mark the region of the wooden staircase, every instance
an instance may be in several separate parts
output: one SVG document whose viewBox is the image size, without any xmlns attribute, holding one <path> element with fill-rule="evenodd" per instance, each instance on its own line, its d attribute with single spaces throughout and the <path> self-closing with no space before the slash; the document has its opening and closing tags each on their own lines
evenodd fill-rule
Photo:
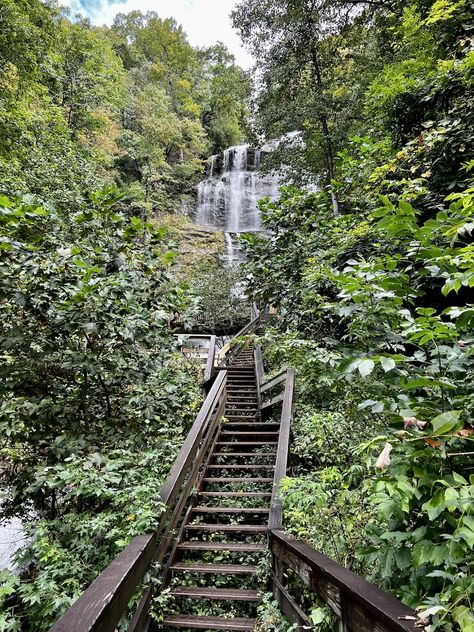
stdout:
<svg viewBox="0 0 474 632">
<path fill-rule="evenodd" d="M 262 420 L 258 402 L 258 393 L 253 348 L 244 348 L 233 360 L 232 364 L 222 369 L 227 371 L 227 391 L 224 421 L 221 425 L 198 483 L 194 505 L 189 509 L 165 574 L 165 584 L 169 585 L 172 598 L 170 610 L 163 623 L 164 629 L 190 629 L 251 631 L 255 623 L 256 607 L 260 601 L 258 588 L 262 588 L 255 579 L 259 564 L 267 548 L 268 521 L 279 429 L 279 423 Z M 205 609 L 206 616 L 200 614 Z"/>
<path fill-rule="evenodd" d="M 212 364 L 212 378 L 206 386 L 207 395 L 160 492 L 164 508 L 158 527 L 151 533 L 137 536 L 122 550 L 53 626 L 49 632 L 115 632 L 124 616 L 129 622 L 126 632 L 153 632 L 157 629 L 250 631 L 254 628 L 260 593 L 270 589 L 281 611 L 299 632 L 312 629 L 301 590 L 292 580 L 296 575 L 307 593 L 323 600 L 339 621 L 339 629 L 349 632 L 417 632 L 417 613 L 381 590 L 306 544 L 283 532 L 283 509 L 279 491 L 280 483 L 286 475 L 289 451 L 295 371 L 290 368 L 271 378 L 266 379 L 261 346 L 251 349 L 246 341 L 266 321 L 254 307 L 251 322 L 242 329 L 233 341 L 220 350 Z M 271 564 L 259 566 L 268 555 Z"/>
</svg>

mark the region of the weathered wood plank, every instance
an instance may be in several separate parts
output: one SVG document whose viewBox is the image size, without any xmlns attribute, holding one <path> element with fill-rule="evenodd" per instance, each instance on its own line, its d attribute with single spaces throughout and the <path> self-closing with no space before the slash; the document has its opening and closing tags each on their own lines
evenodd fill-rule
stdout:
<svg viewBox="0 0 474 632">
<path fill-rule="evenodd" d="M 262 403 L 261 406 L 261 410 L 264 410 L 269 408 L 283 401 L 284 399 L 284 393 L 282 393 L 278 395 L 272 398 L 272 399 Z"/>
<path fill-rule="evenodd" d="M 163 502 L 167 505 L 181 482 L 198 448 L 204 430 L 225 387 L 227 377 L 226 372 L 220 372 L 195 421 L 189 433 L 173 466 L 169 477 L 166 483 L 161 490 L 160 494 Z"/>
<path fill-rule="evenodd" d="M 255 369 L 256 373 L 257 395 L 259 403 L 261 403 L 261 390 L 260 386 L 264 379 L 264 367 L 263 362 L 262 349 L 261 345 L 257 345 L 254 351 Z"/>
<path fill-rule="evenodd" d="M 148 629 L 150 616 L 150 606 L 153 595 L 152 585 L 149 585 L 142 596 L 136 612 L 130 624 L 127 629 L 127 632 L 143 632 Z"/>
<path fill-rule="evenodd" d="M 143 536 L 137 536 L 112 562 L 93 582 L 89 587 L 51 629 L 51 632 L 114 632 L 119 621 L 125 611 L 132 596 L 143 577 L 151 562 L 156 549 L 156 543 L 155 534 Z"/>
<path fill-rule="evenodd" d="M 302 609 L 298 606 L 284 586 L 275 578 L 272 578 L 272 584 L 273 594 L 281 609 L 284 615 L 288 618 L 291 623 L 296 623 L 299 627 L 298 629 L 306 628 L 311 630 L 311 626 L 309 621 Z"/>
<path fill-rule="evenodd" d="M 285 381 L 287 375 L 287 371 L 285 370 L 270 380 L 266 382 L 261 385 L 261 392 L 263 393 L 277 385 L 282 382 Z"/>
<path fill-rule="evenodd" d="M 270 529 L 282 528 L 282 504 L 278 495 L 281 481 L 286 475 L 292 416 L 295 370 L 288 368 L 284 394 L 278 445 L 274 476 L 270 516 L 268 525 Z"/>
</svg>

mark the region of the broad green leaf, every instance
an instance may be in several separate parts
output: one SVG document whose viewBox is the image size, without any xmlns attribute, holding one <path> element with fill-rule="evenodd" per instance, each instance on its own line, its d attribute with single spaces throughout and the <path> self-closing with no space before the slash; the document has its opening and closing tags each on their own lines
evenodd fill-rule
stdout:
<svg viewBox="0 0 474 632">
<path fill-rule="evenodd" d="M 374 361 L 368 358 L 362 360 L 358 366 L 359 367 L 357 367 L 362 377 L 365 377 L 371 374 L 374 369 L 375 365 Z"/>
<path fill-rule="evenodd" d="M 459 419 L 462 411 L 453 410 L 441 414 L 434 418 L 431 422 L 433 429 L 433 435 L 436 436 L 447 434 L 457 428 L 460 424 Z"/>
<path fill-rule="evenodd" d="M 382 367 L 383 368 L 385 372 L 387 372 L 395 368 L 397 366 L 396 365 L 395 361 L 391 358 L 385 357 L 381 357 L 380 360 Z"/>
<path fill-rule="evenodd" d="M 462 632 L 472 632 L 474 629 L 474 615 L 473 611 L 466 606 L 459 606 L 453 609 L 453 618 L 458 624 Z"/>
<path fill-rule="evenodd" d="M 433 497 L 427 502 L 422 505 L 422 509 L 427 512 L 430 520 L 434 520 L 436 518 L 444 511 L 446 507 L 446 503 L 444 497 L 444 490 L 441 489 L 436 491 Z"/>
<path fill-rule="evenodd" d="M 454 511 L 458 505 L 459 496 L 457 490 L 449 486 L 445 491 L 445 499 L 447 507 L 450 512 Z"/>
</svg>

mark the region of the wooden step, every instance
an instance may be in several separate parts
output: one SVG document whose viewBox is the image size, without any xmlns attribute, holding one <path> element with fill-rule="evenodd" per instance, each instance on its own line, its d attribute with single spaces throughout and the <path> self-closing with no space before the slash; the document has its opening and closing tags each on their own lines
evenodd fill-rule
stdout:
<svg viewBox="0 0 474 632">
<path fill-rule="evenodd" d="M 255 565 L 223 564 L 193 563 L 179 563 L 171 565 L 170 570 L 175 573 L 179 572 L 188 573 L 217 574 L 248 575 L 256 573 L 259 567 Z"/>
<path fill-rule="evenodd" d="M 252 446 L 267 446 L 272 445 L 277 446 L 278 442 L 261 441 L 241 442 L 220 442 L 216 443 L 216 447 L 229 447 Z"/>
<path fill-rule="evenodd" d="M 262 498 L 267 497 L 267 498 L 273 495 L 269 492 L 199 492 L 198 495 L 203 497 L 216 498 L 221 498 L 230 497 L 237 498 L 256 497 L 254 498 L 260 497 Z"/>
<path fill-rule="evenodd" d="M 203 506 L 197 506 L 192 509 L 192 514 L 196 513 L 203 514 L 201 513 L 212 514 L 231 514 L 229 515 L 238 514 L 268 514 L 270 510 L 267 508 L 254 508 L 244 507 L 246 508 L 233 507 L 227 508 L 229 507 Z"/>
<path fill-rule="evenodd" d="M 213 524 L 202 523 L 198 524 L 189 524 L 184 528 L 189 531 L 219 532 L 249 534 L 258 534 L 267 532 L 268 528 L 266 525 L 260 525 L 238 524 L 234 525 L 222 524 Z"/>
<path fill-rule="evenodd" d="M 224 478 L 204 478 L 203 482 L 211 484 L 220 483 L 269 483 L 273 482 L 273 478 L 240 478 L 226 477 Z"/>
<path fill-rule="evenodd" d="M 239 618 L 229 619 L 217 617 L 209 617 L 189 615 L 173 615 L 168 617 L 163 621 L 162 625 L 175 628 L 214 630 L 250 632 L 254 629 L 255 623 L 255 619 L 245 618 Z"/>
<path fill-rule="evenodd" d="M 221 458 L 222 457 L 236 457 L 241 458 L 241 457 L 245 458 L 256 457 L 272 457 L 272 458 L 276 457 L 276 452 L 242 452 L 238 453 L 234 452 L 214 452 L 212 456 Z"/>
<path fill-rule="evenodd" d="M 244 589 L 237 589 L 206 587 L 194 588 L 182 587 L 171 588 L 170 594 L 173 596 L 196 599 L 223 600 L 256 602 L 260 602 L 260 598 L 258 592 L 254 590 Z"/>
<path fill-rule="evenodd" d="M 275 433 L 276 431 L 277 433 L 280 425 L 279 423 L 271 423 L 262 421 L 254 420 L 247 421 L 243 421 L 231 422 L 227 423 L 223 426 L 226 430 L 230 430 L 230 427 L 245 428 L 251 428 L 260 427 L 265 428 L 272 427 L 276 427 Z"/>
<path fill-rule="evenodd" d="M 243 431 L 239 431 L 231 432 L 224 431 L 220 433 L 220 438 L 225 439 L 233 437 L 239 438 L 243 438 L 243 437 L 251 439 L 256 438 L 256 439 L 261 438 L 273 438 L 279 433 L 276 431 L 270 432 L 266 431 L 258 432 Z"/>
<path fill-rule="evenodd" d="M 240 470 L 263 469 L 270 469 L 268 470 L 274 469 L 274 465 L 264 464 L 242 464 L 244 465 L 236 464 L 214 464 L 210 465 L 209 464 L 207 469 L 228 469 L 226 470 L 233 469 Z"/>
<path fill-rule="evenodd" d="M 230 419 L 240 421 L 238 420 L 249 421 L 255 420 L 256 417 L 258 417 L 258 411 L 254 411 L 256 412 L 253 414 L 245 415 L 225 414 L 226 419 Z"/>
<path fill-rule="evenodd" d="M 232 407 L 232 408 L 237 407 L 242 407 L 249 408 L 258 409 L 258 407 L 255 402 L 250 402 L 239 400 L 237 401 L 227 401 L 227 408 Z"/>
<path fill-rule="evenodd" d="M 224 551 L 248 553 L 261 552 L 267 549 L 266 544 L 242 543 L 212 542 L 192 541 L 187 541 L 178 545 L 178 550 L 201 551 Z"/>
</svg>

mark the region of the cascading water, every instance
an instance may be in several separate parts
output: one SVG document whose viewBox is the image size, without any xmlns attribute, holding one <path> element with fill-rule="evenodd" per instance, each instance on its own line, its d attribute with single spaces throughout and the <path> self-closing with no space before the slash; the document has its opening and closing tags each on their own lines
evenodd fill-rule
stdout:
<svg viewBox="0 0 474 632">
<path fill-rule="evenodd" d="M 242 260 L 242 254 L 235 239 L 236 235 L 245 232 L 259 232 L 261 228 L 260 216 L 257 204 L 259 199 L 268 196 L 272 199 L 277 199 L 279 180 L 277 174 L 263 175 L 259 172 L 262 155 L 262 150 L 253 150 L 246 144 L 226 149 L 222 154 L 210 156 L 207 166 L 207 179 L 198 184 L 198 200 L 195 220 L 197 224 L 222 230 L 225 234 L 227 260 L 231 265 Z"/>
</svg>

